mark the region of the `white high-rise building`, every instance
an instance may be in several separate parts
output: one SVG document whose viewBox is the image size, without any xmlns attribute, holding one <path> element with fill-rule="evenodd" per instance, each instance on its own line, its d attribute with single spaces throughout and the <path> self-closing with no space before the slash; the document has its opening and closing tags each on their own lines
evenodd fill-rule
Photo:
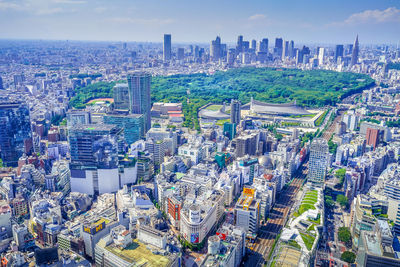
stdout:
<svg viewBox="0 0 400 267">
<path fill-rule="evenodd" d="M 328 144 L 326 140 L 321 138 L 316 138 L 312 143 L 310 149 L 309 170 L 308 177 L 308 181 L 315 185 L 320 185 L 324 183 L 324 179 L 325 177 L 328 164 L 329 156 L 329 148 Z"/>
<path fill-rule="evenodd" d="M 318 53 L 318 63 L 319 65 L 323 65 L 324 64 L 325 48 L 321 47 L 320 46 Z"/>
</svg>

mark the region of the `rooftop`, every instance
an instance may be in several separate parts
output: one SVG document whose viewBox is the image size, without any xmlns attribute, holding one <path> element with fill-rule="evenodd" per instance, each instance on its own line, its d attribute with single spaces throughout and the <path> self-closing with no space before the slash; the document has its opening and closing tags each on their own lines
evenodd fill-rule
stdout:
<svg viewBox="0 0 400 267">
<path fill-rule="evenodd" d="M 131 263 L 135 263 L 135 266 L 148 266 L 161 267 L 169 265 L 170 261 L 167 256 L 157 255 L 153 254 L 144 244 L 135 239 L 132 244 L 127 247 L 123 249 L 113 244 L 105 247 L 104 240 L 101 240 L 99 243 L 100 246 L 104 247 L 110 252 L 122 258 L 122 259 Z"/>
</svg>

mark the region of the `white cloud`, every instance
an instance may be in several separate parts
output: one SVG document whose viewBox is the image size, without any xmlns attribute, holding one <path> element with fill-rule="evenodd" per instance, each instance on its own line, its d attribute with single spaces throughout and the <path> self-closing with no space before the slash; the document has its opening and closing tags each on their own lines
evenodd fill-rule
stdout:
<svg viewBox="0 0 400 267">
<path fill-rule="evenodd" d="M 263 14 L 255 14 L 251 16 L 247 19 L 253 21 L 265 19 L 267 17 Z"/>
<path fill-rule="evenodd" d="M 0 10 L 18 10 L 22 9 L 22 6 L 21 5 L 14 2 L 2 1 L 0 0 Z"/>
<path fill-rule="evenodd" d="M 54 14 L 63 13 L 65 10 L 61 8 L 57 7 L 53 7 L 55 8 L 46 8 L 35 10 L 34 13 L 36 15 L 50 15 Z"/>
<path fill-rule="evenodd" d="M 340 25 L 344 26 L 347 25 L 370 24 L 385 23 L 389 22 L 400 23 L 400 10 L 395 7 L 390 7 L 384 10 L 366 10 L 362 12 L 352 14 L 348 18 L 341 22 L 335 22 L 330 25 Z"/>
</svg>

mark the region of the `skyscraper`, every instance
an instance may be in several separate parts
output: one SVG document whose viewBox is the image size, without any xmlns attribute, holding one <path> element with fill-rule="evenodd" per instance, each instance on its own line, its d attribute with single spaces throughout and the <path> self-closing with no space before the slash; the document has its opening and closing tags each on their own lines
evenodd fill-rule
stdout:
<svg viewBox="0 0 400 267">
<path fill-rule="evenodd" d="M 229 65 L 233 65 L 235 61 L 236 57 L 236 49 L 229 49 L 229 50 L 227 54 L 227 62 Z"/>
<path fill-rule="evenodd" d="M 76 192 L 86 193 L 90 195 L 114 192 L 120 188 L 119 164 L 118 157 L 119 147 L 123 144 L 122 129 L 114 125 L 102 124 L 79 124 L 70 128 L 68 140 L 70 148 L 71 160 L 70 166 L 71 174 L 71 191 Z"/>
<path fill-rule="evenodd" d="M 283 44 L 282 55 L 282 60 L 284 60 L 289 54 L 288 55 L 289 49 L 289 41 L 285 41 Z"/>
<path fill-rule="evenodd" d="M 177 57 L 178 60 L 182 60 L 184 59 L 184 55 L 185 53 L 184 48 L 178 48 Z"/>
<path fill-rule="evenodd" d="M 235 100 L 233 99 L 232 98 L 230 108 L 231 106 L 230 119 L 231 123 L 239 124 L 240 123 L 241 115 L 241 104 L 239 100 Z"/>
<path fill-rule="evenodd" d="M 343 59 L 344 51 L 344 46 L 342 45 L 336 45 L 334 58 L 336 63 L 337 63 L 339 57 L 342 57 Z"/>
<path fill-rule="evenodd" d="M 129 99 L 130 103 L 129 110 L 131 114 L 144 114 L 144 124 L 145 134 L 151 127 L 151 99 L 150 95 L 151 89 L 151 76 L 149 73 L 141 72 L 135 72 L 128 75 Z"/>
<path fill-rule="evenodd" d="M 311 183 L 315 185 L 320 186 L 324 183 L 324 179 L 326 174 L 326 170 L 328 166 L 329 148 L 328 144 L 326 140 L 321 138 L 316 138 L 311 144 L 310 151 L 309 168 L 308 179 Z"/>
<path fill-rule="evenodd" d="M 164 61 L 168 61 L 171 60 L 172 51 L 171 50 L 171 34 L 164 34 L 163 52 L 163 59 Z"/>
<path fill-rule="evenodd" d="M 195 58 L 199 58 L 200 54 L 199 56 L 199 46 L 196 45 L 194 49 L 194 56 Z"/>
<path fill-rule="evenodd" d="M 283 44 L 283 39 L 281 38 L 276 38 L 275 40 L 275 44 L 274 51 L 275 55 L 280 56 L 281 58 L 282 54 Z"/>
<path fill-rule="evenodd" d="M 218 61 L 220 59 L 221 55 L 221 40 L 219 36 L 217 36 L 216 39 L 211 42 L 210 51 L 211 60 L 216 61 Z"/>
<path fill-rule="evenodd" d="M 2 102 L 0 105 L 0 155 L 5 166 L 16 166 L 20 157 L 25 153 L 30 153 L 32 148 L 32 136 L 30 118 L 29 107 L 25 103 L 19 102 Z"/>
<path fill-rule="evenodd" d="M 302 50 L 298 49 L 296 52 L 296 64 L 302 64 L 303 62 L 303 54 Z"/>
<path fill-rule="evenodd" d="M 379 129 L 369 128 L 367 128 L 366 137 L 366 144 L 371 146 L 375 149 L 379 143 L 379 139 L 380 131 Z"/>
<path fill-rule="evenodd" d="M 118 84 L 116 84 L 113 89 L 114 109 L 121 110 L 129 110 L 129 89 L 128 84 L 124 83 L 125 84 L 120 83 Z"/>
<path fill-rule="evenodd" d="M 238 37 L 236 49 L 236 52 L 239 53 L 243 52 L 243 36 L 241 35 L 239 36 Z"/>
<path fill-rule="evenodd" d="M 355 40 L 354 45 L 352 50 L 351 63 L 352 66 L 357 64 L 358 62 L 359 50 L 359 46 L 358 35 L 357 35 Z"/>
<path fill-rule="evenodd" d="M 290 41 L 289 52 L 289 56 L 290 58 L 294 58 L 295 57 L 294 42 L 293 40 Z"/>
<path fill-rule="evenodd" d="M 268 40 L 269 39 L 265 38 L 264 39 L 263 38 L 261 42 L 260 40 L 259 47 L 259 52 L 263 52 L 267 53 L 268 51 Z"/>
<path fill-rule="evenodd" d="M 318 52 L 318 63 L 319 65 L 323 65 L 324 63 L 325 52 L 325 48 L 323 47 L 319 47 Z"/>
<path fill-rule="evenodd" d="M 255 52 L 256 48 L 256 44 L 257 44 L 256 40 L 253 39 L 251 42 L 250 48 L 254 50 Z"/>
<path fill-rule="evenodd" d="M 0 77 L 0 89 L 4 89 L 2 77 Z"/>
<path fill-rule="evenodd" d="M 346 47 L 346 52 L 345 50 L 346 55 L 351 55 L 352 53 L 353 48 L 353 44 L 348 44 Z"/>
</svg>

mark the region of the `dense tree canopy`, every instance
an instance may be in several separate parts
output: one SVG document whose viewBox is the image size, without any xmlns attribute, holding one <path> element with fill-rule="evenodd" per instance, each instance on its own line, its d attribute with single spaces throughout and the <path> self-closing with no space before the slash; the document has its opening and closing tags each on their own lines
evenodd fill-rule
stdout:
<svg viewBox="0 0 400 267">
<path fill-rule="evenodd" d="M 348 198 L 345 196 L 340 194 L 338 195 L 337 196 L 336 201 L 343 207 L 347 207 L 348 203 Z"/>
<path fill-rule="evenodd" d="M 344 251 L 346 252 L 343 252 L 341 256 L 341 260 L 349 263 L 354 263 L 356 258 L 356 256 L 353 252 L 349 251 Z"/>
<path fill-rule="evenodd" d="M 152 78 L 152 101 L 179 102 L 183 102 L 183 110 L 185 117 L 185 126 L 199 129 L 197 114 L 199 108 L 209 102 L 220 103 L 234 99 L 238 99 L 245 103 L 249 102 L 251 97 L 257 100 L 275 103 L 282 103 L 296 101 L 299 105 L 312 106 L 334 105 L 343 98 L 373 85 L 375 81 L 367 75 L 352 73 L 317 70 L 304 71 L 296 69 L 247 68 L 246 68 L 241 68 L 217 72 L 213 75 L 201 74 L 162 76 L 156 76 Z M 82 108 L 88 100 L 99 97 L 112 97 L 112 88 L 116 83 L 99 82 L 88 86 L 76 89 L 76 96 L 72 98 L 71 105 L 76 108 Z"/>
<path fill-rule="evenodd" d="M 340 227 L 338 232 L 338 236 L 339 240 L 346 243 L 350 241 L 351 239 L 351 235 L 350 230 L 346 227 Z"/>
</svg>

